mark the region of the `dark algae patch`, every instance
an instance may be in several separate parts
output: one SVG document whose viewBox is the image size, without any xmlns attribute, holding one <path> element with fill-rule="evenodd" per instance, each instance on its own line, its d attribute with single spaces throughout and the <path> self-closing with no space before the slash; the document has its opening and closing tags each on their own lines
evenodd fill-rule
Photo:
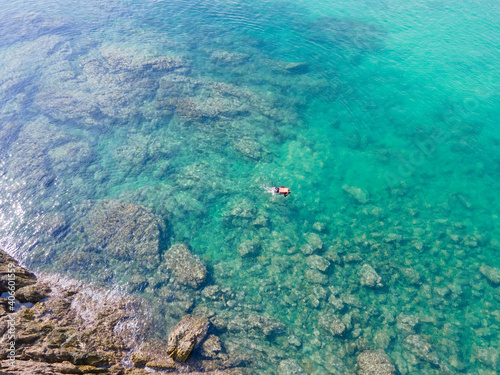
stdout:
<svg viewBox="0 0 500 375">
<path fill-rule="evenodd" d="M 499 8 L 496 3 L 465 0 L 446 5 L 415 0 L 406 3 L 362 1 L 182 1 L 169 2 L 123 1 L 66 4 L 65 9 L 52 2 L 3 3 L 0 27 L 0 247 L 14 258 L 3 255 L 4 263 L 18 260 L 34 274 L 16 266 L 15 326 L 19 333 L 17 373 L 44 372 L 79 373 L 214 372 L 261 374 L 437 374 L 494 375 L 499 371 L 500 322 L 499 191 L 500 135 L 497 128 L 500 54 Z M 4 334 L 9 331 L 9 299 L 2 295 Z M 289 197 L 265 193 L 274 186 L 290 188 Z M 0 275 L 0 285 L 9 287 L 8 270 Z M 2 367 L 9 354 L 2 352 Z"/>
</svg>

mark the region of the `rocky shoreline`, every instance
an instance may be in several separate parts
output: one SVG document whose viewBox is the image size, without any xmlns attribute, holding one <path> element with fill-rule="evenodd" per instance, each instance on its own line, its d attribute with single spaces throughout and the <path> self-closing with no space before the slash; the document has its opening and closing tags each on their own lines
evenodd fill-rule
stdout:
<svg viewBox="0 0 500 375">
<path fill-rule="evenodd" d="M 96 374 L 135 375 L 168 373 L 173 374 L 195 374 L 242 375 L 249 371 L 243 366 L 251 360 L 243 354 L 226 353 L 221 339 L 216 333 L 217 317 L 210 314 L 186 314 L 172 329 L 167 340 L 150 338 L 153 324 L 147 302 L 136 297 L 127 296 L 116 290 L 109 290 L 78 281 L 50 274 L 36 275 L 20 266 L 18 262 L 0 249 L 0 348 L 0 374 Z M 395 375 L 396 370 L 390 358 L 384 352 L 364 351 L 358 355 L 358 375 Z M 286 359 L 281 361 L 276 371 L 280 375 L 307 374 L 294 359 Z M 15 269 L 15 303 L 9 303 L 9 279 Z M 15 341 L 15 362 L 9 357 L 11 341 Z M 242 319 L 241 323 L 250 327 L 253 323 Z M 205 309 L 195 309 L 199 313 Z"/>
<path fill-rule="evenodd" d="M 8 296 L 8 275 L 15 268 L 15 311 L 11 312 L 8 298 L 0 298 L 0 374 L 125 374 L 129 375 L 150 374 L 156 371 L 175 373 L 241 374 L 242 370 L 236 367 L 238 362 L 224 353 L 220 338 L 212 333 L 212 325 L 208 318 L 186 315 L 171 331 L 168 341 L 159 339 L 146 339 L 152 324 L 146 301 L 123 295 L 119 291 L 108 290 L 73 280 L 52 275 L 41 275 L 37 276 L 19 265 L 17 261 L 0 249 L 0 292 L 3 297 Z M 15 339 L 15 364 L 8 358 L 10 343 Z M 15 330 L 9 330 L 12 325 Z"/>
</svg>

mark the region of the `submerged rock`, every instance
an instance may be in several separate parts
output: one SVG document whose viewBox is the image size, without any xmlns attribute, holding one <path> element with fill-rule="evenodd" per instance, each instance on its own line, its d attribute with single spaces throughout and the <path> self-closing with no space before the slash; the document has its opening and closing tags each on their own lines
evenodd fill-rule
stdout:
<svg viewBox="0 0 500 375">
<path fill-rule="evenodd" d="M 168 268 L 172 273 L 175 279 L 180 283 L 196 289 L 205 283 L 207 276 L 207 269 L 203 262 L 191 254 L 190 250 L 184 244 L 174 244 L 166 252 L 164 256 L 164 261 Z"/>
<path fill-rule="evenodd" d="M 215 63 L 221 65 L 226 65 L 233 66 L 240 65 L 248 61 L 250 56 L 246 54 L 240 53 L 233 53 L 225 51 L 214 51 L 210 56 L 210 60 Z"/>
<path fill-rule="evenodd" d="M 433 346 L 429 343 L 420 335 L 410 335 L 405 339 L 404 343 L 406 348 L 412 353 L 416 356 L 425 361 L 438 366 L 441 362 Z"/>
<path fill-rule="evenodd" d="M 360 188 L 348 185 L 344 185 L 343 184 L 342 189 L 354 198 L 357 202 L 361 204 L 365 204 L 369 201 L 368 194 L 368 193 L 364 191 Z"/>
<path fill-rule="evenodd" d="M 310 65 L 307 63 L 302 62 L 298 63 L 290 63 L 285 66 L 284 65 L 284 69 L 287 73 L 294 74 L 303 74 L 308 73 L 310 69 Z"/>
<path fill-rule="evenodd" d="M 383 352 L 365 351 L 358 355 L 357 359 L 357 363 L 359 370 L 358 375 L 395 375 L 396 371 L 395 367 L 392 363 L 391 359 Z"/>
<path fill-rule="evenodd" d="M 373 268 L 368 264 L 364 264 L 360 270 L 359 270 L 358 274 L 360 277 L 360 282 L 363 286 L 371 288 L 378 288 L 383 287 L 382 280 L 381 278 Z"/>
<path fill-rule="evenodd" d="M 500 269 L 486 265 L 482 265 L 479 270 L 480 270 L 481 274 L 486 278 L 493 284 L 498 285 L 500 284 Z"/>
<path fill-rule="evenodd" d="M 241 257 L 251 257 L 256 255 L 258 251 L 258 243 L 254 241 L 246 240 L 241 243 L 238 247 L 238 253 L 239 253 Z"/>
<path fill-rule="evenodd" d="M 345 324 L 336 315 L 332 314 L 326 314 L 319 317 L 318 322 L 319 326 L 330 333 L 335 336 L 343 336 L 346 330 Z"/>
<path fill-rule="evenodd" d="M 175 360 L 182 362 L 185 362 L 195 347 L 200 345 L 207 334 L 210 327 L 210 324 L 207 318 L 199 318 L 188 314 L 182 318 L 182 320 L 174 327 L 169 335 L 168 341 L 167 354 L 171 356 Z"/>
<path fill-rule="evenodd" d="M 305 375 L 307 374 L 302 368 L 295 360 L 291 359 L 287 359 L 280 362 L 278 369 L 278 374 L 281 375 Z"/>
<path fill-rule="evenodd" d="M 306 262 L 309 266 L 310 268 L 315 269 L 316 269 L 323 272 L 327 270 L 330 265 L 330 262 L 326 259 L 320 256 L 316 255 L 312 255 L 306 258 Z"/>
<path fill-rule="evenodd" d="M 86 246 L 99 249 L 104 254 L 120 261 L 133 261 L 148 270 L 154 270 L 159 266 L 160 256 L 160 244 L 161 234 L 165 227 L 163 221 L 158 218 L 148 209 L 138 205 L 111 200 L 104 200 L 92 208 L 84 220 L 83 227 L 86 242 Z"/>
</svg>

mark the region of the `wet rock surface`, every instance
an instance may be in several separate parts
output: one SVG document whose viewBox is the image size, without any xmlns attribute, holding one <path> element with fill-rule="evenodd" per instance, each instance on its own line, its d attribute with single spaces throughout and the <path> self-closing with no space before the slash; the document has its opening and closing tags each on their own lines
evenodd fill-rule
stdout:
<svg viewBox="0 0 500 375">
<path fill-rule="evenodd" d="M 210 324 L 207 318 L 203 318 L 186 315 L 172 330 L 169 335 L 168 341 L 167 352 L 173 359 L 182 362 L 186 361 L 189 356 L 196 347 L 199 346 L 207 334 L 210 327 Z"/>
</svg>

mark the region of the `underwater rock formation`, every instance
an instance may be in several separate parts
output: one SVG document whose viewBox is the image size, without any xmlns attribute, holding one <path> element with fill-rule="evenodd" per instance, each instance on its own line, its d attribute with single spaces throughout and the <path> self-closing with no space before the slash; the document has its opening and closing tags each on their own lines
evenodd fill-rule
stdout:
<svg viewBox="0 0 500 375">
<path fill-rule="evenodd" d="M 355 199 L 358 203 L 362 204 L 366 204 L 369 200 L 369 198 L 368 193 L 360 188 L 353 186 L 347 185 L 343 185 L 342 188 L 343 190 Z"/>
<path fill-rule="evenodd" d="M 111 200 L 105 200 L 92 207 L 83 223 L 83 239 L 87 247 L 97 248 L 106 256 L 121 261 L 127 261 L 135 259 L 135 263 L 148 270 L 154 270 L 158 267 L 160 259 L 160 241 L 161 233 L 165 228 L 164 222 L 152 214 L 150 209 L 138 205 Z"/>
<path fill-rule="evenodd" d="M 319 326 L 334 336 L 343 336 L 346 330 L 346 326 L 336 315 L 332 314 L 326 314 L 319 317 L 318 322 Z"/>
<path fill-rule="evenodd" d="M 364 264 L 358 273 L 360 280 L 361 285 L 371 288 L 378 288 L 383 287 L 382 280 L 382 279 L 373 268 L 368 264 Z"/>
<path fill-rule="evenodd" d="M 197 289 L 206 281 L 207 275 L 206 267 L 203 262 L 191 254 L 190 250 L 184 244 L 175 244 L 168 249 L 164 255 L 164 261 L 168 268 L 172 273 L 175 279 L 180 283 L 191 287 Z"/>
<path fill-rule="evenodd" d="M 357 363 L 359 370 L 358 375 L 396 375 L 396 370 L 391 360 L 385 353 L 370 351 L 364 351 L 358 355 L 357 359 Z"/>
<path fill-rule="evenodd" d="M 488 279 L 491 283 L 495 285 L 499 285 L 500 283 L 500 269 L 486 265 L 483 265 L 480 267 L 480 271 L 483 276 Z"/>
</svg>

